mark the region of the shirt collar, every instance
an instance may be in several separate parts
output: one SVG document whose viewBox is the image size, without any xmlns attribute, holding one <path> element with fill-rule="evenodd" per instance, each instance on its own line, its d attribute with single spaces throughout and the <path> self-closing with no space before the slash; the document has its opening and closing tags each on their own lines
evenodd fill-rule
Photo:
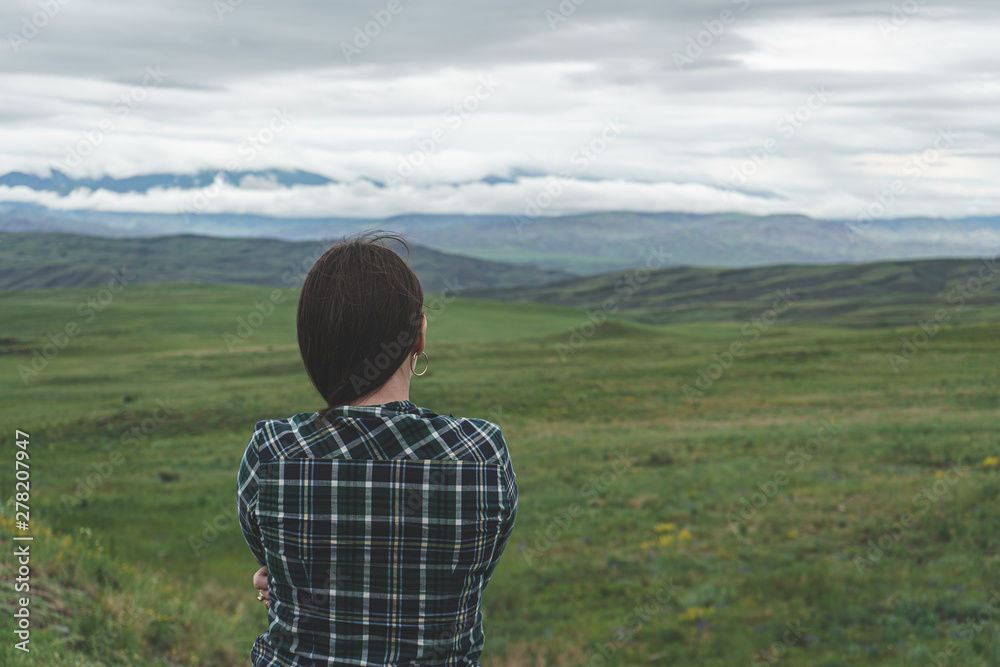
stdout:
<svg viewBox="0 0 1000 667">
<path fill-rule="evenodd" d="M 402 401 L 395 401 L 383 404 L 362 406 L 346 405 L 335 408 L 329 412 L 330 416 L 356 417 L 367 416 L 390 417 L 404 413 L 420 414 L 423 410 L 412 402 L 408 400 Z"/>
</svg>

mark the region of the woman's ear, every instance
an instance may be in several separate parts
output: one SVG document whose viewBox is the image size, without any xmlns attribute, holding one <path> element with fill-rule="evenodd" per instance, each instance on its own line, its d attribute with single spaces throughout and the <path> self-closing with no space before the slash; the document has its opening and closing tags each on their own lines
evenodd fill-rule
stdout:
<svg viewBox="0 0 1000 667">
<path fill-rule="evenodd" d="M 420 354 L 424 351 L 426 340 L 427 320 L 426 315 L 422 315 L 422 321 L 421 330 L 418 334 L 414 347 L 414 354 Z"/>
</svg>

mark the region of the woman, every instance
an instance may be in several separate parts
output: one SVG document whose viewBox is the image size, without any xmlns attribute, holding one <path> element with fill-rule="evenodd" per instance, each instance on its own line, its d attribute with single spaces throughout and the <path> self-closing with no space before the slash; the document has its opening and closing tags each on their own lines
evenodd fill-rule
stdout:
<svg viewBox="0 0 1000 667">
<path fill-rule="evenodd" d="M 253 579 L 259 598 L 268 608 L 269 630 L 258 637 L 250 654 L 253 666 L 351 665 L 476 665 L 483 648 L 481 597 L 507 542 L 516 516 L 517 488 L 506 445 L 499 427 L 487 421 L 440 415 L 409 401 L 410 377 L 427 372 L 422 287 L 405 261 L 382 243 L 402 238 L 377 234 L 335 244 L 313 266 L 302 287 L 297 316 L 298 340 L 306 371 L 327 406 L 322 410 L 259 422 L 243 457 L 238 477 L 239 519 L 250 550 L 262 568 Z M 417 372 L 418 357 L 424 355 L 424 369 Z"/>
</svg>

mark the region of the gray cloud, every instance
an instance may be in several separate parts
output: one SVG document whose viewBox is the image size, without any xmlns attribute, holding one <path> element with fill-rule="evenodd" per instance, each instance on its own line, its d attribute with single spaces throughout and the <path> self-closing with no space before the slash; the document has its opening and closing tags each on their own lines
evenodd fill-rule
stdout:
<svg viewBox="0 0 1000 667">
<path fill-rule="evenodd" d="M 106 118 L 115 123 L 79 167 L 81 174 L 128 174 L 221 168 L 263 127 L 274 108 L 287 108 L 297 120 L 240 168 L 301 167 L 343 180 L 384 177 L 437 128 L 448 134 L 408 183 L 431 186 L 520 170 L 557 174 L 610 118 L 622 117 L 629 129 L 577 178 L 664 185 L 657 191 L 607 185 L 607 208 L 628 207 L 641 190 L 643 206 L 774 207 L 847 216 L 904 173 L 907 161 L 926 150 L 939 130 L 950 127 L 960 135 L 902 196 L 890 215 L 924 212 L 940 215 L 1000 212 L 1000 197 L 992 184 L 1000 166 L 995 110 L 1000 99 L 1000 48 L 991 32 L 1000 16 L 1000 4 L 988 0 L 806 3 L 777 0 L 705 3 L 640 0 L 522 1 L 399 0 L 400 12 L 389 15 L 390 0 L 355 4 L 310 0 L 273 3 L 256 0 L 162 0 L 140 3 L 121 0 L 20 0 L 0 6 L 0 82 L 6 94 L 0 99 L 0 173 L 15 169 L 41 171 L 60 162 Z M 738 189 L 771 197 L 728 199 L 701 186 L 726 183 L 771 138 L 780 144 Z M 446 111 L 469 98 L 483 75 L 496 75 L 504 85 L 453 128 Z M 503 210 L 524 197 L 471 189 L 451 205 L 478 210 Z M 833 96 L 788 137 L 778 128 L 782 118 L 799 110 L 817 85 Z M 114 104 L 141 83 L 147 66 L 170 73 L 122 118 Z M 342 47 L 377 19 L 392 17 L 348 63 Z M 334 200 L 377 215 L 380 207 L 365 190 L 338 191 Z M 30 40 L 10 42 L 42 7 L 59 7 Z M 568 210 L 599 205 L 600 193 L 578 187 L 560 203 Z M 420 199 L 399 195 L 387 211 Z M 119 208 L 126 203 L 103 201 L 92 205 Z M 163 207 L 163 198 L 147 202 L 152 211 Z M 894 5 L 917 10 L 894 16 Z M 127 205 L 146 206 L 144 199 L 129 199 Z"/>
</svg>

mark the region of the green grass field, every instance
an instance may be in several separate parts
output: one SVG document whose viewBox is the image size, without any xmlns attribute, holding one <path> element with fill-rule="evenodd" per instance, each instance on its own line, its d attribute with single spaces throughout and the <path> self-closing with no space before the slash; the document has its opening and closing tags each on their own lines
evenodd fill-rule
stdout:
<svg viewBox="0 0 1000 667">
<path fill-rule="evenodd" d="M 997 321 L 977 321 L 974 308 L 923 335 L 917 325 L 863 329 L 777 321 L 766 327 L 735 321 L 654 326 L 618 319 L 593 328 L 582 309 L 459 298 L 429 313 L 429 374 L 414 379 L 411 400 L 440 412 L 491 419 L 503 425 L 518 476 L 520 503 L 516 530 L 485 597 L 486 646 L 483 665 L 935 665 L 1000 665 L 1000 485 L 997 413 L 1000 394 Z M 32 653 L 14 651 L 11 615 L 0 616 L 0 663 L 47 665 L 242 665 L 267 618 L 249 581 L 256 568 L 234 518 L 237 465 L 257 420 L 321 408 L 298 359 L 294 326 L 296 292 L 285 289 L 273 312 L 230 352 L 224 337 L 272 294 L 269 287 L 207 285 L 130 285 L 100 306 L 99 288 L 0 292 L 1 496 L 14 496 L 15 428 L 30 434 L 32 546 Z M 14 508 L 11 501 L 0 524 L 5 600 L 12 599 Z M 19 373 L 70 322 L 79 334 L 52 342 L 45 368 Z M 923 320 L 948 305 L 928 302 Z"/>
</svg>

